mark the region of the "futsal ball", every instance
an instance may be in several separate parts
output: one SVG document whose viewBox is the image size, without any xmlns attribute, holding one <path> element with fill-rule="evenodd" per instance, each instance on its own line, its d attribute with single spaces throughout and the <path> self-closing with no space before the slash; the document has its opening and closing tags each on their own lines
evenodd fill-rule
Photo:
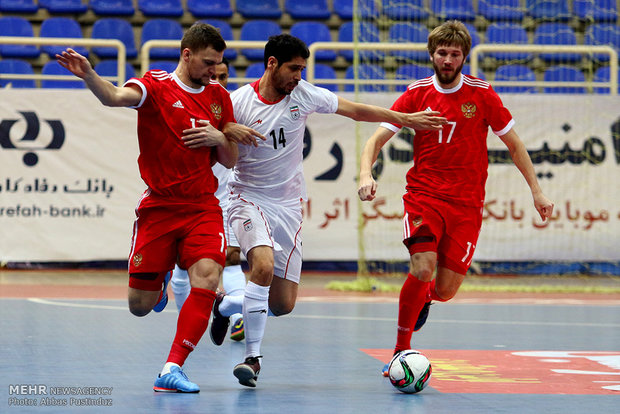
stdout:
<svg viewBox="0 0 620 414">
<path fill-rule="evenodd" d="M 404 393 L 416 393 L 421 391 L 429 384 L 432 374 L 432 367 L 427 357 L 418 351 L 410 349 L 402 351 L 396 354 L 389 363 L 388 372 L 390 381 L 396 389 Z"/>
</svg>

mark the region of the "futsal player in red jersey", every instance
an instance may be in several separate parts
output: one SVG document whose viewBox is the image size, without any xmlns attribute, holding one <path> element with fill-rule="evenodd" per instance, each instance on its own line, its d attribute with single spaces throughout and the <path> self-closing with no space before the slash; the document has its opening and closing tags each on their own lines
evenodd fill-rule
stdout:
<svg viewBox="0 0 620 414">
<path fill-rule="evenodd" d="M 215 194 L 218 184 L 211 167 L 216 161 L 230 169 L 235 163 L 239 154 L 236 143 L 227 139 L 222 130 L 235 121 L 229 93 L 216 81 L 211 81 L 217 64 L 221 63 L 226 43 L 216 28 L 206 24 L 195 24 L 186 31 L 181 42 L 181 58 L 173 74 L 158 70 L 149 71 L 141 78 L 133 78 L 118 87 L 98 76 L 86 58 L 69 49 L 56 56 L 59 63 L 81 79 L 104 105 L 132 107 L 138 111 L 137 129 L 140 153 L 138 160 L 140 175 L 148 187 L 137 205 L 129 263 L 129 277 L 128 301 L 130 312 L 137 316 L 144 316 L 152 310 L 162 311 L 167 302 L 166 289 L 170 273 L 178 259 L 180 265 L 189 271 L 191 291 L 178 317 L 176 334 L 167 360 L 154 385 L 154 391 L 175 392 L 199 392 L 198 385 L 190 381 L 181 368 L 189 354 L 197 345 L 207 327 L 225 259 L 226 245 L 221 210 Z M 248 127 L 242 127 L 241 134 L 251 131 Z M 202 144 L 198 149 L 194 144 L 198 138 Z"/>
<path fill-rule="evenodd" d="M 543 221 L 551 216 L 554 205 L 543 193 L 538 183 L 531 160 L 524 145 L 513 128 L 515 122 L 499 97 L 487 82 L 461 73 L 462 66 L 471 48 L 471 38 L 465 26 L 457 21 L 449 21 L 432 30 L 428 38 L 428 49 L 435 72 L 434 76 L 416 81 L 396 100 L 391 109 L 400 112 L 437 111 L 449 121 L 440 131 L 415 131 L 413 147 L 413 165 L 406 175 L 406 192 L 403 198 L 405 212 L 403 221 L 404 229 L 403 242 L 410 253 L 410 269 L 400 294 L 396 345 L 393 353 L 410 348 L 412 333 L 420 329 L 426 321 L 431 301 L 448 301 L 456 294 L 471 263 L 481 226 L 488 166 L 486 139 L 489 127 L 507 146 L 514 162 L 530 188 L 534 205 Z M 371 169 L 382 147 L 402 126 L 383 122 L 365 145 L 361 157 L 358 195 L 362 201 L 375 199 L 377 184 L 371 175 Z M 382 374 L 388 375 L 385 366 Z"/>
</svg>

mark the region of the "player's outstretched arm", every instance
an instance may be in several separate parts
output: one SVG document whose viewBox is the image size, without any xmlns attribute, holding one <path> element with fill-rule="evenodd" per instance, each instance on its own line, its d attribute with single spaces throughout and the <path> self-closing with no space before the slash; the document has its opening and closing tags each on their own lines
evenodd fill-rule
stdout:
<svg viewBox="0 0 620 414">
<path fill-rule="evenodd" d="M 337 114 L 348 117 L 357 121 L 376 122 L 388 122 L 421 130 L 440 130 L 447 122 L 446 118 L 439 116 L 441 113 L 434 111 L 427 111 L 412 113 L 405 113 L 397 112 L 381 107 L 354 102 L 338 96 L 338 107 Z"/>
<path fill-rule="evenodd" d="M 543 193 L 539 185 L 533 166 L 531 159 L 523 143 L 512 127 L 507 133 L 500 138 L 508 148 L 514 163 L 525 179 L 531 191 L 535 208 L 538 212 L 543 222 L 552 216 L 554 205 Z"/>
<path fill-rule="evenodd" d="M 370 201 L 374 199 L 376 194 L 377 184 L 372 176 L 372 166 L 376 161 L 379 153 L 381 149 L 385 144 L 395 133 L 385 127 L 379 127 L 366 143 L 361 154 L 358 193 L 360 200 L 365 201 Z"/>
<path fill-rule="evenodd" d="M 232 122 L 229 122 L 224 126 L 223 131 L 227 138 L 239 144 L 248 145 L 253 145 L 257 148 L 258 144 L 257 139 L 266 140 L 264 136 L 255 130 L 251 128 L 244 125 Z"/>
<path fill-rule="evenodd" d="M 67 69 L 79 78 L 83 79 L 87 86 L 102 103 L 107 106 L 136 106 L 140 101 L 143 93 L 136 87 L 117 87 L 110 82 L 102 78 L 96 73 L 87 59 L 72 49 L 68 48 L 60 54 L 56 54 L 56 58 L 59 64 Z"/>
</svg>

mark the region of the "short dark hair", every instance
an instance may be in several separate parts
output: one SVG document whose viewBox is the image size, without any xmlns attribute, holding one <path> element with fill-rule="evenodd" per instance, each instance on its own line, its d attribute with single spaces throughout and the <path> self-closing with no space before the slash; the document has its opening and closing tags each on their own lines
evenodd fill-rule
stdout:
<svg viewBox="0 0 620 414">
<path fill-rule="evenodd" d="M 279 66 L 297 57 L 301 57 L 305 59 L 309 59 L 310 53 L 305 43 L 300 39 L 288 34 L 280 34 L 278 35 L 270 36 L 264 50 L 264 66 L 267 67 L 268 59 L 272 56 L 276 58 Z"/>
<path fill-rule="evenodd" d="M 226 49 L 226 43 L 218 29 L 211 25 L 203 23 L 196 23 L 187 29 L 181 41 L 181 52 L 186 48 L 190 49 L 193 52 L 204 49 L 210 46 L 219 53 Z"/>
<path fill-rule="evenodd" d="M 225 64 L 227 68 L 230 68 L 230 61 L 225 57 L 224 56 L 221 63 Z"/>
</svg>

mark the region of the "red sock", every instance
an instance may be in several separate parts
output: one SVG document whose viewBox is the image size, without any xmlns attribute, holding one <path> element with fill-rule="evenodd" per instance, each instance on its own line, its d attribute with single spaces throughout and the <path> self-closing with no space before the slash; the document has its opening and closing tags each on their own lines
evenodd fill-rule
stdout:
<svg viewBox="0 0 620 414">
<path fill-rule="evenodd" d="M 176 334 L 168 357 L 167 362 L 172 362 L 182 366 L 189 354 L 196 346 L 206 330 L 211 314 L 213 303 L 216 297 L 216 292 L 207 289 L 197 288 L 191 288 L 190 293 L 181 310 L 178 317 Z"/>
<path fill-rule="evenodd" d="M 397 352 L 411 348 L 411 337 L 413 332 L 413 328 L 417 320 L 419 314 L 423 306 L 426 301 L 429 287 L 429 282 L 422 282 L 410 273 L 404 283 L 400 293 L 399 306 L 397 340 L 395 350 Z"/>
</svg>

